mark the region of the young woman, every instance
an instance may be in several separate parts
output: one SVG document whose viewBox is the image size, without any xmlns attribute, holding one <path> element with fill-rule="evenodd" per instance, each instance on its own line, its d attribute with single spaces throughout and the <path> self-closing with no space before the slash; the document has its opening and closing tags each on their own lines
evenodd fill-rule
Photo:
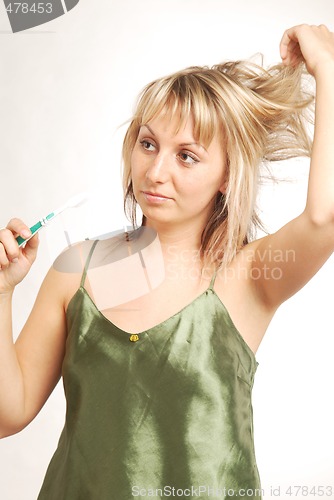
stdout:
<svg viewBox="0 0 334 500">
<path fill-rule="evenodd" d="M 15 345 L 12 338 L 11 301 L 15 286 L 25 277 L 37 255 L 38 237 L 30 239 L 23 250 L 18 248 L 16 236 L 29 237 L 29 229 L 21 220 L 13 219 L 0 233 L 0 431 L 2 438 L 20 431 L 37 415 L 62 374 L 67 402 L 66 422 L 56 452 L 50 464 L 38 499 L 59 500 L 127 500 L 135 496 L 200 496 L 205 499 L 218 492 L 221 498 L 261 498 L 260 484 L 254 452 L 251 393 L 256 366 L 255 353 L 273 315 L 281 303 L 299 290 L 327 260 L 334 248 L 334 94 L 331 87 L 334 77 L 334 35 L 324 26 L 299 25 L 285 31 L 279 47 L 283 63 L 267 71 L 245 62 L 226 63 L 210 68 L 191 68 L 151 83 L 143 91 L 124 141 L 124 178 L 126 207 L 134 214 L 138 203 L 143 213 L 143 226 L 115 245 L 115 241 L 86 242 L 60 256 L 44 280 L 33 309 Z M 259 224 L 255 209 L 260 164 L 264 161 L 288 158 L 312 152 L 303 116 L 312 99 L 300 90 L 303 62 L 316 83 L 315 127 L 307 201 L 304 212 L 275 233 L 252 241 L 251 230 Z M 132 250 L 139 246 L 146 228 L 157 234 L 164 277 L 146 293 L 130 293 L 137 283 L 135 273 L 127 296 L 121 280 L 103 273 L 95 281 L 92 271 L 116 261 L 120 246 Z M 100 311 L 93 298 L 102 292 L 111 301 Z M 122 288 L 123 297 L 117 305 L 113 297 Z M 284 258 L 272 259 L 277 251 Z"/>
</svg>

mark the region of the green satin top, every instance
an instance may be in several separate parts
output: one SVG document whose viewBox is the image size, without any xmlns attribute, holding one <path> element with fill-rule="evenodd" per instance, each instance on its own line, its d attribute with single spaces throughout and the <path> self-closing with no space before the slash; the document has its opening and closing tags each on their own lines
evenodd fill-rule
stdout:
<svg viewBox="0 0 334 500">
<path fill-rule="evenodd" d="M 194 497 L 206 498 L 260 499 L 260 484 L 254 449 L 251 394 L 257 363 L 254 355 L 235 327 L 226 309 L 214 291 L 214 278 L 207 290 L 180 311 L 161 323 L 134 336 L 117 327 L 98 310 L 84 287 L 85 271 L 79 288 L 72 299 L 67 310 L 68 335 L 63 366 L 63 380 L 67 403 L 66 420 L 57 449 L 48 468 L 38 500 L 129 500 L 136 498 Z"/>
</svg>

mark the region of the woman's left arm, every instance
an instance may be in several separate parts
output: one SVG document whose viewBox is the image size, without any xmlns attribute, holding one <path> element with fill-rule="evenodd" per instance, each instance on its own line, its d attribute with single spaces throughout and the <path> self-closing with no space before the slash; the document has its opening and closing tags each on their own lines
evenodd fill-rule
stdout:
<svg viewBox="0 0 334 500">
<path fill-rule="evenodd" d="M 250 250 L 253 256 L 252 265 L 259 272 L 251 274 L 260 279 L 253 280 L 256 292 L 264 304 L 271 308 L 275 308 L 301 288 L 318 271 L 334 250 L 334 34 L 323 25 L 317 26 L 300 25 L 285 31 L 280 44 L 280 51 L 283 63 L 287 65 L 295 65 L 304 60 L 309 73 L 314 76 L 316 83 L 315 124 L 306 207 L 302 214 L 288 223 L 275 233 L 250 244 Z M 270 261 L 275 252 L 279 251 L 283 258 Z M 277 269 L 275 273 L 270 272 L 273 268 Z"/>
</svg>

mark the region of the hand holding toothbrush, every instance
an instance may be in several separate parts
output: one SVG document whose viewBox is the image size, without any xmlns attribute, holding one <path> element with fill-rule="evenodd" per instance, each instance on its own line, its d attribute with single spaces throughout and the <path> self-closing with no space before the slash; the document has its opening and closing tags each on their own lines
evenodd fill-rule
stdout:
<svg viewBox="0 0 334 500">
<path fill-rule="evenodd" d="M 22 220 L 14 218 L 10 221 L 6 227 L 0 230 L 0 295 L 12 293 L 16 285 L 24 279 L 36 258 L 39 241 L 38 234 L 31 238 L 31 232 L 29 228 Z M 24 248 L 19 248 L 18 244 L 16 240 L 17 237 L 30 238 Z"/>
<path fill-rule="evenodd" d="M 38 239 L 37 232 L 41 229 L 54 218 L 68 208 L 78 207 L 87 200 L 87 194 L 83 193 L 68 200 L 66 204 L 44 217 L 31 227 L 26 226 L 20 219 L 13 219 L 8 223 L 7 227 L 0 230 L 0 294 L 12 293 L 15 287 L 27 274 L 36 258 L 38 245 Z"/>
</svg>

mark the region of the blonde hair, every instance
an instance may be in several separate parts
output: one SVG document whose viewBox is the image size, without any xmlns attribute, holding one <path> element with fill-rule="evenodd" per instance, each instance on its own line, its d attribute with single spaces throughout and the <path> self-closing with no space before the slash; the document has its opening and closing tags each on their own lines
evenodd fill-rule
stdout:
<svg viewBox="0 0 334 500">
<path fill-rule="evenodd" d="M 252 238 L 256 229 L 262 226 L 256 210 L 256 202 L 261 164 L 270 161 L 283 160 L 299 156 L 310 156 L 311 142 L 308 136 L 305 121 L 305 112 L 313 100 L 313 96 L 302 89 L 302 75 L 306 73 L 302 64 L 294 68 L 277 65 L 267 69 L 247 61 L 224 62 L 212 67 L 191 67 L 154 81 L 145 87 L 139 97 L 134 115 L 126 133 L 123 145 L 123 160 L 124 168 L 123 179 L 125 196 L 124 201 L 125 211 L 136 228 L 136 202 L 133 191 L 131 175 L 131 155 L 141 126 L 163 113 L 179 114 L 179 128 L 192 116 L 194 123 L 194 139 L 204 145 L 209 145 L 215 134 L 219 133 L 223 139 L 222 148 L 226 155 L 227 175 L 227 193 L 217 192 L 214 209 L 203 231 L 201 241 L 201 256 L 217 266 L 229 263 L 240 249 Z"/>
</svg>

